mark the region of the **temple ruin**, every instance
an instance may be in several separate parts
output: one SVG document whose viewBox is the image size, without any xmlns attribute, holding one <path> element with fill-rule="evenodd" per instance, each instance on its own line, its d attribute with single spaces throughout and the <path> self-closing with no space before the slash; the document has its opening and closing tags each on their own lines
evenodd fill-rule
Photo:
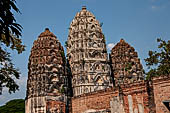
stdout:
<svg viewBox="0 0 170 113">
<path fill-rule="evenodd" d="M 67 51 L 66 58 L 65 56 L 63 47 L 55 35 L 47 28 L 39 35 L 37 40 L 34 41 L 29 58 L 28 69 L 27 92 L 25 102 L 25 107 L 26 113 L 169 113 L 170 107 L 169 105 L 170 101 L 170 81 L 170 77 L 166 76 L 155 77 L 150 80 L 145 80 L 143 68 L 137 53 L 134 48 L 123 39 L 120 40 L 112 49 L 109 58 L 107 53 L 105 36 L 102 32 L 101 26 L 102 26 L 92 13 L 87 10 L 86 7 L 82 7 L 81 11 L 77 13 L 70 25 L 69 30 L 68 39 L 65 43 Z"/>
</svg>

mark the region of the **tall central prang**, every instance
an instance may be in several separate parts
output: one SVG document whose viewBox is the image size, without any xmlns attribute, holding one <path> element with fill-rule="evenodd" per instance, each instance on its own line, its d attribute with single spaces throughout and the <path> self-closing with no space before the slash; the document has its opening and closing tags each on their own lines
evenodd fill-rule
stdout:
<svg viewBox="0 0 170 113">
<path fill-rule="evenodd" d="M 105 42 L 105 38 L 102 32 L 101 26 L 99 22 L 92 13 L 86 10 L 86 7 L 83 6 L 81 11 L 77 13 L 75 17 L 71 23 L 69 30 L 68 41 L 66 42 L 67 50 L 67 55 L 71 70 L 73 77 L 72 79 L 73 95 L 76 96 L 86 93 L 93 92 L 97 90 L 101 90 L 107 88 L 111 86 L 110 67 L 108 64 L 108 58 L 106 46 Z"/>
</svg>

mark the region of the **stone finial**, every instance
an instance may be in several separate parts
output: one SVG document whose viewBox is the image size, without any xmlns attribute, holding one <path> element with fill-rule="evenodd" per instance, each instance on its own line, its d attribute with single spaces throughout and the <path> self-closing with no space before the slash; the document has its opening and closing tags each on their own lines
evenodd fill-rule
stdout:
<svg viewBox="0 0 170 113">
<path fill-rule="evenodd" d="M 49 28 L 45 28 L 45 31 L 50 31 Z"/>
<path fill-rule="evenodd" d="M 86 6 L 82 6 L 82 10 L 86 10 Z"/>
<path fill-rule="evenodd" d="M 56 37 L 52 32 L 50 32 L 49 28 L 45 28 L 45 31 L 40 34 L 39 37 L 43 37 L 47 36 Z"/>
<path fill-rule="evenodd" d="M 125 42 L 125 41 L 122 37 L 120 41 L 121 42 Z"/>
</svg>

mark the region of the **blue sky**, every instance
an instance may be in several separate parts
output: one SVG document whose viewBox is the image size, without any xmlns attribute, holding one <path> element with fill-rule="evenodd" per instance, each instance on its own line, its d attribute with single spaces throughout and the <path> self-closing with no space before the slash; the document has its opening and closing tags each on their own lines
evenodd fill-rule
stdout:
<svg viewBox="0 0 170 113">
<path fill-rule="evenodd" d="M 103 23 L 102 29 L 104 34 L 106 38 L 106 42 L 109 47 L 117 43 L 122 38 L 136 49 L 143 65 L 146 70 L 144 59 L 148 56 L 147 54 L 149 50 L 156 50 L 157 46 L 156 38 L 161 37 L 165 40 L 170 39 L 170 0 L 17 0 L 17 4 L 22 14 L 15 14 L 16 19 L 23 27 L 22 37 L 23 43 L 27 46 L 25 51 L 19 56 L 16 51 L 12 51 L 12 58 L 17 68 L 19 68 L 22 75 L 20 80 L 16 81 L 20 84 L 20 91 L 18 91 L 14 94 L 8 94 L 5 88 L 2 95 L 0 95 L 0 105 L 4 104 L 9 100 L 16 98 L 25 98 L 26 89 L 27 69 L 28 59 L 32 45 L 33 45 L 33 41 L 37 39 L 38 35 L 47 27 L 55 34 L 63 45 L 67 39 L 69 26 L 72 20 L 78 11 L 80 11 L 82 6 L 86 6 L 88 10 L 92 12 L 96 17 L 99 21 Z"/>
</svg>

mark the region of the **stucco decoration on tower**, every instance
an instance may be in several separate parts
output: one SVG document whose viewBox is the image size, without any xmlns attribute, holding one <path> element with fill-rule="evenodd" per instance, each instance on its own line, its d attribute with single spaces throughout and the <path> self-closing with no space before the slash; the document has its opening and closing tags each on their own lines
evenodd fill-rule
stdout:
<svg viewBox="0 0 170 113">
<path fill-rule="evenodd" d="M 56 36 L 46 28 L 44 32 L 40 34 L 37 40 L 35 40 L 33 45 L 29 59 L 28 68 L 27 92 L 26 99 L 26 113 L 37 113 L 41 112 L 46 113 L 46 112 L 50 113 L 53 111 L 64 109 L 63 102 L 65 101 L 62 93 L 63 89 L 64 81 L 66 77 L 65 76 L 64 69 L 65 67 L 64 62 L 65 64 L 64 52 L 63 48 L 60 43 Z M 60 101 L 57 103 L 62 103 L 61 106 L 57 104 L 58 108 L 52 109 L 54 107 L 48 107 L 52 101 Z"/>
<path fill-rule="evenodd" d="M 110 71 L 110 67 L 108 64 L 108 59 L 105 41 L 105 38 L 102 32 L 102 30 L 99 22 L 92 13 L 86 10 L 86 7 L 82 7 L 81 11 L 77 13 L 70 26 L 69 31 L 68 39 L 66 43 L 67 49 L 67 55 L 73 77 L 72 80 L 72 84 L 74 96 L 80 95 L 86 93 L 92 92 L 97 90 L 101 90 L 107 88 L 111 86 Z"/>
<path fill-rule="evenodd" d="M 111 51 L 111 55 L 112 69 L 115 82 L 116 85 L 124 83 L 132 83 L 139 80 L 143 80 L 144 79 L 142 63 L 141 65 L 140 60 L 138 57 L 137 53 L 134 48 L 129 45 L 129 44 L 124 41 L 126 40 L 121 39 L 119 43 L 118 43 L 113 47 Z"/>
</svg>

